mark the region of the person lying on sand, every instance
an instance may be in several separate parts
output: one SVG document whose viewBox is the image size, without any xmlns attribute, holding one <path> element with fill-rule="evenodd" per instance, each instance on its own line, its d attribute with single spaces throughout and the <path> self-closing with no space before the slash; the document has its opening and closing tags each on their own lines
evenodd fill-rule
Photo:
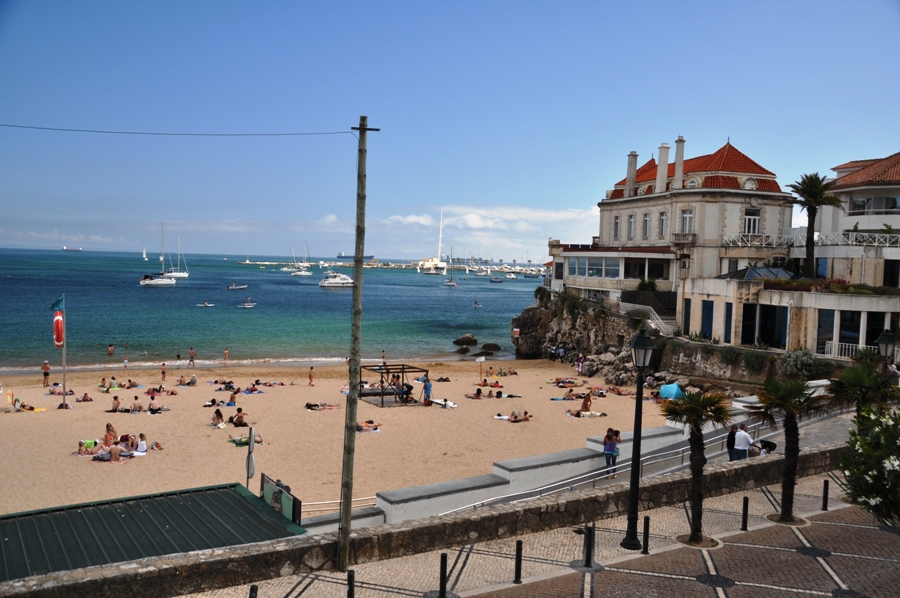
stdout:
<svg viewBox="0 0 900 598">
<path fill-rule="evenodd" d="M 89 393 L 83 393 L 85 394 L 81 397 L 76 398 L 76 402 L 93 402 L 93 399 L 87 394 Z"/>
<path fill-rule="evenodd" d="M 129 379 L 126 384 L 125 388 L 128 389 L 139 388 L 139 384 L 135 381 L 131 381 L 133 380 Z"/>
<path fill-rule="evenodd" d="M 71 404 L 70 404 L 68 400 L 64 399 L 58 406 L 57 409 L 71 409 L 73 408 Z"/>
<path fill-rule="evenodd" d="M 472 399 L 481 399 L 483 398 L 482 394 L 482 390 L 481 388 L 477 388 L 474 394 L 467 394 L 463 395 L 467 398 Z"/>
<path fill-rule="evenodd" d="M 249 436 L 235 437 L 229 435 L 229 442 L 231 442 L 237 446 L 245 446 L 249 445 Z M 256 444 L 261 444 L 263 441 L 260 434 L 254 434 L 254 439 Z"/>
<path fill-rule="evenodd" d="M 495 396 L 495 398 L 522 398 L 522 395 L 515 394 L 511 393 L 507 393 L 505 394 L 498 390 Z"/>
<path fill-rule="evenodd" d="M 489 390 L 487 396 L 486 394 L 486 398 L 495 398 L 494 395 L 493 390 Z"/>
<path fill-rule="evenodd" d="M 314 411 L 333 410 L 341 408 L 341 404 L 317 403 L 306 403 L 305 407 L 307 410 Z"/>
<path fill-rule="evenodd" d="M 521 412 L 517 411 L 513 411 L 509 417 L 509 423 L 519 423 L 531 421 L 531 417 L 527 411 Z"/>
<path fill-rule="evenodd" d="M 364 422 L 356 422 L 356 432 L 362 432 L 378 430 L 381 424 L 377 424 L 372 420 L 367 420 Z"/>
<path fill-rule="evenodd" d="M 99 453 L 102 449 L 102 443 L 98 440 L 79 440 L 77 454 L 82 455 L 94 455 Z"/>
</svg>

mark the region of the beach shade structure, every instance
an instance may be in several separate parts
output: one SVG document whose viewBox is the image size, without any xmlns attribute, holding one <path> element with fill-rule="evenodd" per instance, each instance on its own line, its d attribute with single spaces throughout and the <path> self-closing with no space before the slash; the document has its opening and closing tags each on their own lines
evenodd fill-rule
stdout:
<svg viewBox="0 0 900 598">
<path fill-rule="evenodd" d="M 674 399 L 684 397 L 685 393 L 677 383 L 671 383 L 673 384 L 664 385 L 660 387 L 659 392 L 660 398 L 665 399 Z"/>
</svg>

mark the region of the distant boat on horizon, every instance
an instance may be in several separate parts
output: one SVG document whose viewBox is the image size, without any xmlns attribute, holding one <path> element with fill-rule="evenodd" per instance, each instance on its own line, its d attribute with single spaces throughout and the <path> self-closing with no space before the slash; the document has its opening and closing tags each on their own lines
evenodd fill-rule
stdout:
<svg viewBox="0 0 900 598">
<path fill-rule="evenodd" d="M 345 260 L 354 259 L 354 256 L 350 255 L 347 255 L 342 251 L 337 254 L 336 259 Z M 374 255 L 364 255 L 362 259 L 370 260 L 374 258 Z"/>
<path fill-rule="evenodd" d="M 79 248 L 63 246 L 61 251 L 79 252 L 83 251 L 81 250 L 83 249 L 79 247 Z"/>
</svg>

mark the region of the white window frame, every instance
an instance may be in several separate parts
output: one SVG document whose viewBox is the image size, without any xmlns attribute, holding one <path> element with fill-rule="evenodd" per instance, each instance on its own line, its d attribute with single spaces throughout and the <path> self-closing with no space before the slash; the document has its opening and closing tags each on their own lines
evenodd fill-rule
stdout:
<svg viewBox="0 0 900 598">
<path fill-rule="evenodd" d="M 621 222 L 620 220 L 620 216 L 615 216 L 613 220 L 613 239 L 620 239 L 620 226 Z"/>
<path fill-rule="evenodd" d="M 635 217 L 633 214 L 628 216 L 627 231 L 627 239 L 633 239 L 635 235 Z"/>
<path fill-rule="evenodd" d="M 643 213 L 642 233 L 642 237 L 645 239 L 650 236 L 651 221 L 651 217 L 650 213 Z"/>
<path fill-rule="evenodd" d="M 659 237 L 663 238 L 667 235 L 667 212 L 664 211 L 660 213 L 659 220 Z"/>
<path fill-rule="evenodd" d="M 683 209 L 681 212 L 681 233 L 694 233 L 693 209 Z"/>
<path fill-rule="evenodd" d="M 756 235 L 760 234 L 761 210 L 757 208 L 746 208 L 745 210 L 743 234 L 751 234 Z M 756 212 L 756 215 L 751 215 L 751 212 Z"/>
</svg>

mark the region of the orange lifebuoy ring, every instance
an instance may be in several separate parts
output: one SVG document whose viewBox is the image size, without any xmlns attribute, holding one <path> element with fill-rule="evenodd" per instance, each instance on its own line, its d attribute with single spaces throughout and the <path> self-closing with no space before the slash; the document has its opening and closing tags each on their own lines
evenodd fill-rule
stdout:
<svg viewBox="0 0 900 598">
<path fill-rule="evenodd" d="M 54 333 L 54 343 L 56 348 L 61 348 L 64 344 L 64 328 L 63 313 L 60 311 L 56 311 L 54 315 L 53 329 Z"/>
</svg>

